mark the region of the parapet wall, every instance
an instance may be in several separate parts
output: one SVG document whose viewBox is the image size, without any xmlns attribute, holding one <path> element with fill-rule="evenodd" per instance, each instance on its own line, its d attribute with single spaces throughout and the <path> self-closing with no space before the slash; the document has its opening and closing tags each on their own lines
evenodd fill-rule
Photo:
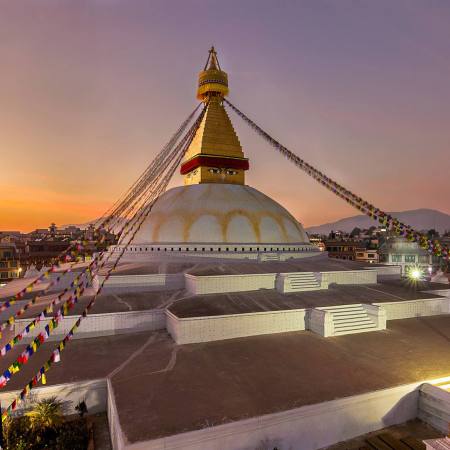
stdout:
<svg viewBox="0 0 450 450">
<path fill-rule="evenodd" d="M 386 312 L 386 320 L 392 320 L 435 315 L 448 314 L 450 313 L 450 298 L 446 297 L 441 298 L 421 299 L 407 301 L 374 303 L 372 304 L 383 308 Z"/>
<path fill-rule="evenodd" d="M 177 344 L 183 344 L 204 342 L 250 336 L 265 334 L 270 334 L 305 330 L 305 309 L 289 310 L 251 313 L 243 314 L 225 315 L 188 318 L 179 318 L 174 315 L 170 311 L 166 311 L 167 319 L 167 329 Z"/>
<path fill-rule="evenodd" d="M 122 291 L 132 287 L 134 292 L 139 288 L 146 290 L 152 290 L 150 289 L 161 290 L 182 289 L 184 286 L 184 273 L 178 273 L 176 274 L 164 274 L 128 275 L 115 275 L 110 277 L 105 283 L 105 287 L 104 291 Z M 100 276 L 99 280 L 100 284 L 103 281 L 104 277 Z"/>
<path fill-rule="evenodd" d="M 282 449 L 298 449 L 301 442 L 301 450 L 312 450 L 332 445 L 381 428 L 402 423 L 417 417 L 420 382 L 363 394 L 261 416 L 165 437 L 153 440 L 124 444 L 124 440 L 113 442 L 113 450 L 232 450 L 267 449 L 277 448 Z M 109 418 L 115 421 L 114 429 L 120 428 L 119 416 Z"/>
<path fill-rule="evenodd" d="M 378 274 L 376 270 L 355 270 L 353 271 L 338 271 L 322 272 L 322 283 L 332 284 L 332 283 L 345 285 L 348 284 L 377 284 L 377 276 Z"/>
<path fill-rule="evenodd" d="M 166 325 L 165 312 L 162 308 L 152 310 L 136 311 L 94 314 L 90 314 L 83 319 L 79 327 L 73 337 L 74 339 L 128 333 L 133 332 L 158 330 L 165 329 Z M 59 339 L 68 333 L 79 316 L 67 316 L 62 318 L 57 328 L 54 329 L 49 339 L 54 340 Z M 50 318 L 45 318 L 32 330 L 28 334 L 23 340 L 24 343 L 28 342 L 39 334 L 49 322 Z M 14 333 L 17 334 L 30 322 L 30 319 L 18 319 L 14 325 Z"/>
<path fill-rule="evenodd" d="M 228 275 L 206 276 L 197 276 L 189 274 L 185 274 L 185 286 L 187 291 L 194 295 L 217 293 L 250 291 L 262 289 L 274 289 L 275 287 L 276 273 L 270 273 L 266 274 L 244 274 Z"/>
<path fill-rule="evenodd" d="M 252 291 L 262 289 L 274 289 L 278 273 L 266 273 L 262 274 L 247 274 L 225 275 L 200 276 L 189 274 L 185 274 L 185 286 L 187 291 L 194 295 L 218 293 Z M 339 284 L 377 284 L 377 270 L 355 270 L 353 271 L 342 271 L 320 272 L 316 275 L 320 276 L 322 288 L 332 283 Z M 307 272 L 293 272 L 288 275 L 293 276 L 300 274 L 304 274 Z"/>
<path fill-rule="evenodd" d="M 75 408 L 80 401 L 85 400 L 89 414 L 93 414 L 106 411 L 108 389 L 106 379 L 96 379 L 92 380 L 75 382 L 32 388 L 31 395 L 26 401 L 18 403 L 17 413 L 20 414 L 30 406 L 30 402 L 37 401 L 51 397 L 56 397 L 63 402 L 63 413 L 66 415 L 78 414 Z M 19 395 L 20 391 L 14 390 L 0 393 L 0 402 L 5 405 L 9 404 Z"/>
</svg>

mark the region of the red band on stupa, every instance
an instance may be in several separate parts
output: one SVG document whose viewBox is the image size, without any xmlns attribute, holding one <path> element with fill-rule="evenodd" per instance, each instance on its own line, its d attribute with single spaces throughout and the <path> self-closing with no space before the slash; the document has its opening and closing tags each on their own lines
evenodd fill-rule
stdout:
<svg viewBox="0 0 450 450">
<path fill-rule="evenodd" d="M 247 159 L 233 158 L 226 158 L 222 157 L 208 156 L 199 155 L 185 162 L 181 165 L 180 172 L 182 175 L 186 174 L 195 169 L 201 166 L 204 166 L 218 168 L 234 169 L 249 170 L 249 162 Z"/>
</svg>

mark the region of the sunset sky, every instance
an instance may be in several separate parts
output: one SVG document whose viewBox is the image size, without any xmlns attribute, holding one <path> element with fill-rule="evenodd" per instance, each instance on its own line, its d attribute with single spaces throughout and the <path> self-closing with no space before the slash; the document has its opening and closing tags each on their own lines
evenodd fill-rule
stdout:
<svg viewBox="0 0 450 450">
<path fill-rule="evenodd" d="M 175 0 L 0 0 L 0 230 L 29 230 L 55 224 L 83 223 L 103 213 L 143 170 L 196 105 L 195 88 L 197 73 L 204 65 L 210 45 L 215 44 L 222 68 L 229 73 L 230 100 L 284 145 L 356 193 L 384 210 L 397 211 L 427 207 L 450 212 L 450 2 L 401 0 L 353 1 Z M 246 182 L 277 200 L 307 227 L 354 215 L 355 211 L 286 161 L 231 112 L 229 112 L 251 166 Z M 183 184 L 179 174 L 170 185 Z"/>
</svg>

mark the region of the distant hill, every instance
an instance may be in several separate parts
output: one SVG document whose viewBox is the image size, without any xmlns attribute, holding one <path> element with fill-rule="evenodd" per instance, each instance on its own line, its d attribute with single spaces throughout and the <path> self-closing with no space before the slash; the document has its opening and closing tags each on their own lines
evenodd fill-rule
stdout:
<svg viewBox="0 0 450 450">
<path fill-rule="evenodd" d="M 444 213 L 437 210 L 427 209 L 418 209 L 399 212 L 390 212 L 390 214 L 406 224 L 410 225 L 417 230 L 424 230 L 435 229 L 441 233 L 450 230 L 450 215 Z M 346 232 L 350 232 L 356 227 L 363 229 L 367 229 L 372 226 L 377 226 L 377 222 L 365 215 L 357 215 L 333 222 L 307 228 L 306 231 L 311 234 L 328 234 L 333 230 L 338 230 Z"/>
</svg>

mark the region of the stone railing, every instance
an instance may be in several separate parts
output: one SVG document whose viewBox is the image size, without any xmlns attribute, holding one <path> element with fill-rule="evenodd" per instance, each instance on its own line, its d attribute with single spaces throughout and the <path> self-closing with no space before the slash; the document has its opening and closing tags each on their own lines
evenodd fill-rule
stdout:
<svg viewBox="0 0 450 450">
<path fill-rule="evenodd" d="M 397 302 L 390 302 L 374 303 L 372 304 L 385 310 L 386 316 L 386 320 L 391 320 L 427 316 L 446 314 L 450 313 L 450 297 L 444 297 L 440 298 L 421 299 Z"/>
<path fill-rule="evenodd" d="M 322 283 L 327 283 L 327 285 L 334 283 L 337 284 L 377 284 L 377 275 L 378 275 L 376 270 L 355 270 L 353 271 L 338 271 L 322 272 Z"/>
<path fill-rule="evenodd" d="M 263 274 L 246 274 L 226 275 L 198 276 L 189 274 L 185 274 L 185 287 L 188 292 L 195 295 L 216 293 L 233 292 L 240 292 L 257 290 L 262 289 L 274 289 L 275 285 L 276 273 L 265 273 Z"/>
<path fill-rule="evenodd" d="M 386 329 L 386 313 L 385 309 L 381 307 L 376 305 L 366 304 L 362 304 L 362 306 L 366 311 L 370 318 L 376 325 L 378 330 L 382 330 Z"/>
<path fill-rule="evenodd" d="M 228 315 L 208 316 L 188 318 L 179 318 L 169 311 L 166 311 L 167 320 L 166 322 L 168 331 L 177 344 L 183 344 L 204 342 L 265 334 L 270 334 L 305 330 L 305 309 L 295 309 L 291 310 L 260 312 Z"/>
<path fill-rule="evenodd" d="M 73 336 L 74 339 L 81 338 L 103 336 L 135 332 L 159 330 L 165 328 L 165 311 L 161 309 L 150 310 L 108 313 L 98 314 L 90 314 L 83 319 L 77 331 Z M 54 329 L 50 336 L 50 340 L 59 339 L 70 330 L 78 316 L 66 316 L 61 319 L 58 327 Z M 50 318 L 45 318 L 32 330 L 31 330 L 23 340 L 24 343 L 28 342 L 40 333 L 50 320 Z M 14 325 L 14 331 L 16 335 L 20 331 L 29 323 L 30 319 L 18 319 Z"/>
<path fill-rule="evenodd" d="M 314 308 L 308 311 L 307 321 L 309 330 L 324 337 L 334 336 L 334 326 L 333 317 L 330 311 L 324 310 Z"/>
</svg>

